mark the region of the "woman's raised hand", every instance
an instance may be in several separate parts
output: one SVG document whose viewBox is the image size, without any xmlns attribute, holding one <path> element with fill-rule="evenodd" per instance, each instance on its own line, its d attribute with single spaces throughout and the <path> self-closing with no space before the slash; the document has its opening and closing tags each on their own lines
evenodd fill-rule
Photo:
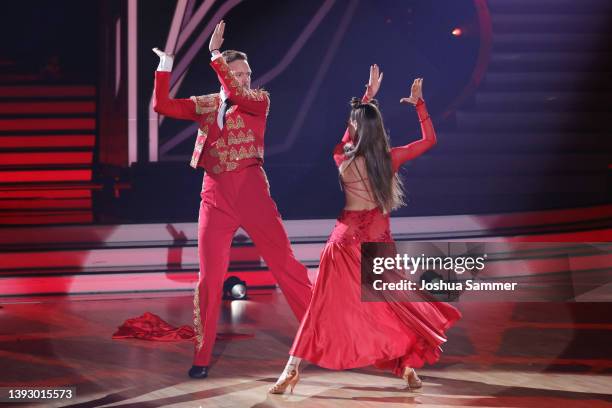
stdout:
<svg viewBox="0 0 612 408">
<path fill-rule="evenodd" d="M 411 89 L 411 93 L 410 97 L 406 98 L 401 98 L 400 103 L 409 103 L 415 105 L 419 102 L 418 101 L 423 99 L 422 88 L 423 78 L 416 78 L 413 83 Z"/>
<path fill-rule="evenodd" d="M 368 101 L 373 99 L 377 93 L 380 87 L 383 77 L 383 73 L 379 69 L 378 64 L 370 65 L 370 71 L 368 84 L 366 86 L 366 96 Z"/>
</svg>

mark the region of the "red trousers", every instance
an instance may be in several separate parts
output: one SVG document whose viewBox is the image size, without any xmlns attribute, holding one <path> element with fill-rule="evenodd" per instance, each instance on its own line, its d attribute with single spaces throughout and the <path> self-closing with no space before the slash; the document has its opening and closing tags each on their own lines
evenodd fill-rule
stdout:
<svg viewBox="0 0 612 408">
<path fill-rule="evenodd" d="M 225 274 L 228 268 L 231 243 L 236 230 L 241 227 L 247 232 L 282 290 L 293 312 L 300 321 L 303 317 L 310 301 L 312 288 L 307 273 L 306 267 L 296 260 L 276 206 L 269 193 L 268 182 L 262 167 L 255 165 L 236 172 L 227 172 L 216 175 L 205 173 L 200 205 L 198 229 L 198 245 L 200 268 L 199 278 L 194 297 L 194 323 L 196 334 L 194 365 L 203 366 L 209 365 L 214 345 Z"/>
</svg>

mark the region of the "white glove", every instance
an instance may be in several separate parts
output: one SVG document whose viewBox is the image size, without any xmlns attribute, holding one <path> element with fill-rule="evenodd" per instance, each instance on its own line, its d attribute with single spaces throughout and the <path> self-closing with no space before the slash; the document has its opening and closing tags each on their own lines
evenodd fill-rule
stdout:
<svg viewBox="0 0 612 408">
<path fill-rule="evenodd" d="M 173 56 L 169 54 L 167 54 L 163 51 L 159 50 L 157 47 L 152 50 L 160 57 L 160 61 L 158 66 L 157 71 L 170 72 L 171 72 L 173 64 Z"/>
</svg>

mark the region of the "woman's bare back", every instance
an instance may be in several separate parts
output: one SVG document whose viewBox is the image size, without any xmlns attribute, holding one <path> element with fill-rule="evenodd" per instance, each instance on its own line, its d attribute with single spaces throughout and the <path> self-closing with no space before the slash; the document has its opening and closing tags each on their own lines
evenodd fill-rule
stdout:
<svg viewBox="0 0 612 408">
<path fill-rule="evenodd" d="M 344 187 L 345 197 L 345 210 L 359 211 L 360 210 L 369 210 L 378 207 L 367 176 L 367 169 L 364 157 L 358 156 L 344 169 L 340 176 Z"/>
</svg>

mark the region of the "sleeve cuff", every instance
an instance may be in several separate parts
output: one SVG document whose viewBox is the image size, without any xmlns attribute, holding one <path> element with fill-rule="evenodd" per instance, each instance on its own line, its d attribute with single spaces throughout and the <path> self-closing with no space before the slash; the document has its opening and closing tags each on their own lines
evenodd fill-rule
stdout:
<svg viewBox="0 0 612 408">
<path fill-rule="evenodd" d="M 157 70 L 160 71 L 165 72 L 169 72 L 172 70 L 173 64 L 173 59 L 171 56 L 165 55 L 160 58 L 159 64 Z"/>
</svg>

